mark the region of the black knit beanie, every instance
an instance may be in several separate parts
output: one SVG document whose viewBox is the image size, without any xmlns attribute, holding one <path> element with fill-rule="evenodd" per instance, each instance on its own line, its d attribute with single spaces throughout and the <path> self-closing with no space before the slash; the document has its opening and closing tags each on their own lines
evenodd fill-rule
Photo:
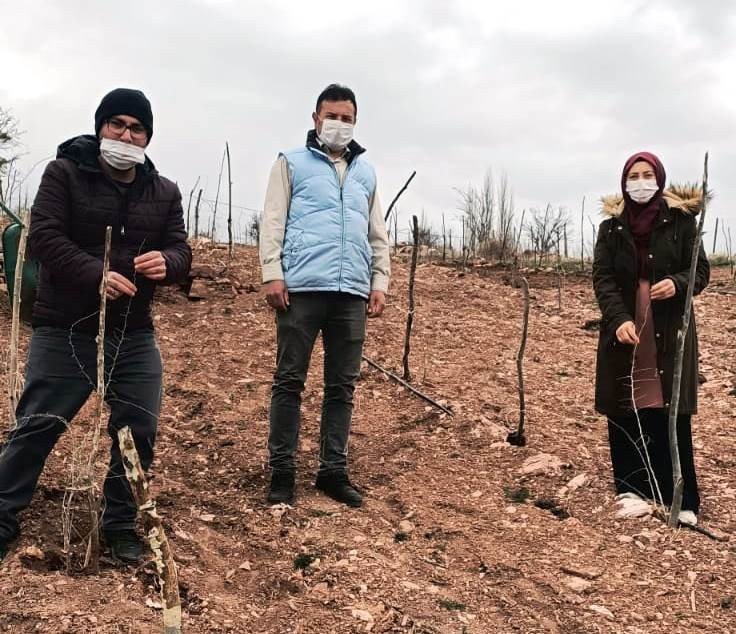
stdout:
<svg viewBox="0 0 736 634">
<path fill-rule="evenodd" d="M 105 95 L 95 113 L 95 135 L 99 137 L 101 126 L 109 119 L 117 115 L 127 115 L 137 118 L 147 131 L 149 143 L 153 133 L 153 116 L 150 103 L 142 91 L 134 89 L 122 88 L 117 88 Z"/>
</svg>

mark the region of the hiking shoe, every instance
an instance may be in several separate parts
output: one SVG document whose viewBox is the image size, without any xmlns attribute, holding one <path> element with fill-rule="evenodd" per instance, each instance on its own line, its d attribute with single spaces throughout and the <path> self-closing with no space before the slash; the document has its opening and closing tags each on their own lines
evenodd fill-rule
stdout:
<svg viewBox="0 0 736 634">
<path fill-rule="evenodd" d="M 315 487 L 331 498 L 339 502 L 355 508 L 362 506 L 363 499 L 361 495 L 358 491 L 351 483 L 345 471 L 336 473 L 318 474 L 316 480 Z"/>
<path fill-rule="evenodd" d="M 691 526 L 697 526 L 697 515 L 691 510 L 684 510 L 679 513 L 678 520 L 681 524 Z"/>
<path fill-rule="evenodd" d="M 15 540 L 18 536 L 18 532 L 14 534 L 4 538 L 0 537 L 0 563 L 6 557 L 9 551 L 11 542 Z"/>
<path fill-rule="evenodd" d="M 268 504 L 293 504 L 295 496 L 295 471 L 275 471 L 272 472 L 270 488 L 267 498 Z"/>
<path fill-rule="evenodd" d="M 137 563 L 142 559 L 144 550 L 144 543 L 134 530 L 128 529 L 126 530 L 110 530 L 104 532 L 105 540 L 110 549 L 113 558 L 127 564 Z"/>
</svg>

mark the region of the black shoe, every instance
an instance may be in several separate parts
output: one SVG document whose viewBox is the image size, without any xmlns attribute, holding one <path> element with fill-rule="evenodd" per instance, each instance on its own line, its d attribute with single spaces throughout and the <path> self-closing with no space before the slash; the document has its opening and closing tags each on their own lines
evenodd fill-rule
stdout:
<svg viewBox="0 0 736 634">
<path fill-rule="evenodd" d="M 4 538 L 0 538 L 0 562 L 6 557 L 9 551 L 11 542 L 12 542 L 18 537 L 18 533 Z"/>
<path fill-rule="evenodd" d="M 104 532 L 105 540 L 110 549 L 113 558 L 127 564 L 131 564 L 139 562 L 143 558 L 144 548 L 143 542 L 134 530 L 128 529 L 126 530 L 110 530 Z"/>
<path fill-rule="evenodd" d="M 270 488 L 267 498 L 268 504 L 293 504 L 295 496 L 295 471 L 275 471 L 272 472 Z"/>
<path fill-rule="evenodd" d="M 315 485 L 320 490 L 333 499 L 354 508 L 361 507 L 363 500 L 362 496 L 350 482 L 346 472 L 333 472 L 335 473 L 318 474 Z"/>
</svg>

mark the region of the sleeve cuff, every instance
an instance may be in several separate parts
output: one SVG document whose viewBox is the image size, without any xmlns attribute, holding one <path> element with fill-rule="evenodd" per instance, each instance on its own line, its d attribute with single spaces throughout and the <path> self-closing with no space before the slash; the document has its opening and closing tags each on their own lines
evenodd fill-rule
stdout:
<svg viewBox="0 0 736 634">
<path fill-rule="evenodd" d="M 276 280 L 284 280 L 284 276 L 281 264 L 280 262 L 271 262 L 262 264 L 262 281 L 265 283 Z"/>
<path fill-rule="evenodd" d="M 372 277 L 371 288 L 372 291 L 381 291 L 387 294 L 389 285 L 389 278 L 383 274 L 379 273 L 374 273 Z"/>
</svg>

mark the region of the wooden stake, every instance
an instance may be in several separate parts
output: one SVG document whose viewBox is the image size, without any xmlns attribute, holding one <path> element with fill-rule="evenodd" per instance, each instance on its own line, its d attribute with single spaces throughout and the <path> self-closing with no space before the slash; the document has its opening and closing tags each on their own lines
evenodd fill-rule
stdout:
<svg viewBox="0 0 736 634">
<path fill-rule="evenodd" d="M 20 212 L 21 226 L 14 278 L 12 313 L 8 370 L 8 390 L 11 425 L 15 423 L 16 417 L 15 413 L 19 396 L 18 381 L 18 354 L 20 327 L 20 313 L 24 262 L 30 218 L 30 214 L 26 212 Z"/>
<path fill-rule="evenodd" d="M 683 499 L 684 483 L 682 475 L 677 430 L 677 423 L 685 343 L 690 323 L 697 264 L 701 245 L 702 232 L 706 213 L 708 186 L 708 153 L 705 153 L 702 187 L 702 209 L 692 247 L 692 252 L 689 275 L 681 327 L 678 333 L 677 347 L 675 360 L 672 393 L 670 405 L 668 426 L 673 479 L 673 498 L 668 520 L 668 524 L 672 529 L 677 527 Z"/>
<path fill-rule="evenodd" d="M 197 188 L 198 182 L 199 184 L 200 177 L 198 176 L 195 182 L 194 186 L 190 192 L 187 210 L 186 226 L 187 236 L 189 236 L 190 228 L 190 212 L 193 195 L 194 192 Z"/>
<path fill-rule="evenodd" d="M 717 241 L 718 232 L 719 218 L 717 217 L 716 219 L 714 235 L 712 251 L 712 254 L 715 254 Z"/>
<path fill-rule="evenodd" d="M 226 150 L 228 173 L 228 232 L 229 258 L 232 258 L 233 254 L 233 245 L 232 222 L 232 188 L 231 165 L 229 146 L 228 142 L 226 142 Z"/>
<path fill-rule="evenodd" d="M 104 407 L 106 387 L 105 366 L 105 356 L 104 352 L 105 344 L 106 302 L 107 279 L 109 271 L 112 227 L 106 226 L 105 245 L 102 276 L 99 288 L 100 302 L 97 342 L 97 388 L 96 424 L 93 432 L 92 443 L 85 475 L 90 514 L 90 539 L 84 564 L 84 568 L 91 567 L 95 573 L 99 571 L 99 515 L 101 504 L 101 495 L 97 494 L 96 488 L 93 483 L 94 467 L 99 449 L 99 443 L 102 429 L 104 425 Z"/>
<path fill-rule="evenodd" d="M 409 280 L 409 307 L 407 317 L 403 358 L 403 378 L 407 381 L 411 381 L 411 375 L 409 367 L 410 341 L 413 322 L 415 304 L 414 303 L 414 286 L 419 246 L 419 232 L 417 215 L 412 215 L 413 225 L 413 237 L 414 243 L 412 252 L 412 256 Z"/>
<path fill-rule="evenodd" d="M 199 190 L 197 199 L 195 207 L 195 226 L 194 239 L 198 238 L 199 234 L 199 212 L 201 197 L 203 191 L 201 187 Z"/>
<path fill-rule="evenodd" d="M 140 461 L 130 429 L 127 425 L 118 431 L 118 439 L 125 472 L 128 480 L 145 529 L 150 546 L 154 556 L 154 561 L 159 577 L 163 607 L 164 634 L 180 634 L 182 630 L 181 619 L 181 603 L 179 593 L 178 574 L 171 547 L 165 533 L 161 519 L 157 513 L 155 500 L 152 498 L 146 476 Z"/>
<path fill-rule="evenodd" d="M 583 196 L 581 208 L 581 253 L 580 258 L 581 268 L 581 272 L 584 272 L 585 268 L 584 255 L 584 222 L 585 200 L 585 196 Z"/>
</svg>

